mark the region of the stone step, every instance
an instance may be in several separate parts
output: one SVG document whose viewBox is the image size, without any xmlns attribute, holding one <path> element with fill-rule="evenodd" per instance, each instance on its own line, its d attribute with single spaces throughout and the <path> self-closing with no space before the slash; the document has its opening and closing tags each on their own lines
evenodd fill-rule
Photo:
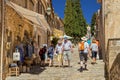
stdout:
<svg viewBox="0 0 120 80">
<path fill-rule="evenodd" d="M 97 64 L 93 65 L 92 65 L 90 60 L 88 60 L 88 71 L 83 71 L 82 73 L 78 71 L 80 70 L 77 70 L 80 68 L 80 64 L 78 64 L 79 60 L 79 55 L 77 51 L 77 49 L 75 49 L 75 54 L 74 52 L 71 56 L 74 58 L 71 61 L 71 63 L 72 67 L 63 67 L 65 68 L 61 67 L 46 67 L 42 69 L 42 67 L 34 67 L 34 71 L 33 69 L 32 71 L 38 74 L 28 73 L 23 73 L 18 77 L 9 77 L 5 80 L 105 80 L 104 75 L 104 64 L 102 60 L 97 60 Z M 54 59 L 54 65 L 58 65 L 57 56 L 55 56 Z"/>
</svg>

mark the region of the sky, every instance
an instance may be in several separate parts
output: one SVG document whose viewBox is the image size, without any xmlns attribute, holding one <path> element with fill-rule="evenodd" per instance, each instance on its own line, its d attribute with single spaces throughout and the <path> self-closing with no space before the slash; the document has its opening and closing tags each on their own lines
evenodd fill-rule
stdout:
<svg viewBox="0 0 120 80">
<path fill-rule="evenodd" d="M 97 3 L 97 0 L 81 0 L 81 5 L 83 13 L 84 16 L 88 24 L 92 23 L 91 22 L 91 20 L 93 13 L 98 12 L 96 11 L 100 8 L 100 4 Z M 51 0 L 54 2 L 52 2 L 54 10 L 57 15 L 63 19 L 64 17 L 64 13 L 66 0 Z"/>
</svg>

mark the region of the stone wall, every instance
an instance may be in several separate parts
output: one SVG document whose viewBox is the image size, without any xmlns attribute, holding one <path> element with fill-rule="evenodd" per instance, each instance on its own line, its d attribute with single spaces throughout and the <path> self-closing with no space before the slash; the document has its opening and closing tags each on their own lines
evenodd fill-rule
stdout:
<svg viewBox="0 0 120 80">
<path fill-rule="evenodd" d="M 0 54 L 1 52 L 1 40 L 2 32 L 1 19 L 1 0 L 0 1 Z M 0 67 L 1 65 L 1 53 L 0 55 Z M 1 74 L 0 76 L 1 79 Z M 1 73 L 1 69 L 0 72 Z"/>
<path fill-rule="evenodd" d="M 1 35 L 2 37 L 1 33 L 2 35 L 2 31 L 1 20 L 1 11 L 2 13 L 1 8 L 1 0 L 0 1 L 0 50 L 1 48 Z"/>
<path fill-rule="evenodd" d="M 109 74 L 109 80 L 119 80 L 120 78 L 119 74 L 120 76 L 120 61 L 119 63 L 120 59 L 120 39 L 110 39 L 108 43 L 109 44 L 108 47 L 109 61 L 108 65 L 109 63 L 109 70 L 108 68 L 109 72 L 108 70 Z"/>
<path fill-rule="evenodd" d="M 105 63 L 105 72 L 106 80 L 118 80 L 120 79 L 119 74 L 120 76 L 120 62 L 119 64 L 120 58 L 120 45 L 119 47 L 120 43 L 118 42 L 120 42 L 118 38 L 120 38 L 120 30 L 119 32 L 120 28 L 120 11 L 119 13 L 120 9 L 120 0 L 97 0 L 102 4 L 101 11 L 102 11 L 101 14 L 98 15 L 101 17 L 97 18 L 100 20 L 98 21 L 102 20 L 100 21 L 102 22 L 98 22 L 99 31 L 101 31 L 97 33 L 99 34 L 98 36 L 100 40 L 102 43 L 101 42 L 102 47 L 102 51 L 104 55 L 103 55 Z"/>
<path fill-rule="evenodd" d="M 9 0 L 19 5 L 20 6 L 25 7 L 26 9 L 27 5 L 27 0 Z"/>
<path fill-rule="evenodd" d="M 119 3 L 120 5 L 120 0 L 105 0 L 105 11 L 104 9 L 105 13 L 104 15 L 105 17 L 105 41 L 106 47 L 105 47 L 107 50 L 107 45 L 109 37 L 110 38 L 119 38 L 120 36 L 120 35 L 117 35 L 120 33 L 119 29 L 120 31 L 120 22 L 119 24 L 120 18 L 120 11 L 119 13 L 120 8 Z"/>
<path fill-rule="evenodd" d="M 99 40 L 100 45 L 99 48 L 99 53 L 100 59 L 103 59 L 104 61 L 104 54 L 105 56 L 104 49 L 104 41 L 103 37 L 104 35 L 102 21 L 102 10 L 100 10 L 102 9 L 98 10 L 96 20 L 96 24 L 97 22 L 96 27 L 96 39 Z"/>
<path fill-rule="evenodd" d="M 50 34 L 50 32 L 45 30 L 40 26 L 36 25 L 32 23 L 26 19 L 22 17 L 15 11 L 10 7 L 7 5 L 5 5 L 5 29 L 4 46 L 4 61 L 3 59 L 4 63 L 4 69 L 5 77 L 8 71 L 8 67 L 9 63 L 13 62 L 12 61 L 12 53 L 14 52 L 15 48 L 15 47 L 18 43 L 19 39 L 20 41 L 24 41 L 24 40 L 27 33 L 27 37 L 29 37 L 29 41 L 31 39 L 35 40 L 38 45 L 38 49 L 39 48 L 44 44 L 48 43 L 50 46 L 50 36 L 52 35 L 52 31 Z M 54 20 L 54 16 L 55 16 L 52 6 L 52 4 L 51 0 L 49 0 L 49 3 L 45 3 L 47 2 L 44 0 L 8 0 L 11 1 L 23 7 L 33 11 L 39 12 L 46 17 L 49 17 L 47 18 L 46 18 L 50 27 L 52 28 L 56 27 L 55 26 L 53 22 L 53 19 L 55 23 L 56 20 Z M 52 9 L 51 11 L 51 15 L 47 15 L 46 10 L 49 5 L 50 5 Z M 37 1 L 40 1 L 38 2 L 42 4 L 39 4 L 39 7 Z M 37 27 L 36 29 L 36 33 L 35 31 L 35 27 Z"/>
<path fill-rule="evenodd" d="M 4 45 L 4 56 L 3 54 L 4 60 L 3 58 L 4 63 L 3 66 L 4 76 L 6 76 L 8 72 L 8 67 L 9 65 L 12 61 L 12 54 L 15 50 L 15 46 L 18 45 L 19 40 L 20 41 L 24 41 L 24 38 L 26 33 L 26 31 L 28 35 L 26 36 L 30 38 L 28 39 L 32 39 L 33 37 L 33 25 L 32 25 L 25 21 L 24 17 L 23 19 L 20 15 L 18 15 L 16 11 L 15 11 L 10 7 L 6 5 L 5 14 L 5 30 Z"/>
<path fill-rule="evenodd" d="M 119 80 L 118 74 L 119 76 L 120 74 L 119 72 L 120 68 L 118 68 L 120 64 L 119 62 L 118 64 L 119 58 L 119 50 L 120 46 L 113 45 L 110 41 L 111 44 L 108 43 L 109 39 L 113 39 L 120 38 L 120 30 L 119 32 L 120 28 L 120 11 L 119 13 L 120 9 L 120 0 L 102 0 L 102 16 L 101 14 L 102 20 L 102 25 L 103 25 L 101 29 L 102 31 L 103 29 L 103 33 L 104 33 L 101 39 L 103 39 L 104 46 L 103 49 L 104 49 L 103 52 L 105 53 L 104 58 L 105 56 L 105 61 L 106 65 L 105 63 L 106 67 L 105 65 L 106 74 L 106 78 L 109 80 Z"/>
</svg>

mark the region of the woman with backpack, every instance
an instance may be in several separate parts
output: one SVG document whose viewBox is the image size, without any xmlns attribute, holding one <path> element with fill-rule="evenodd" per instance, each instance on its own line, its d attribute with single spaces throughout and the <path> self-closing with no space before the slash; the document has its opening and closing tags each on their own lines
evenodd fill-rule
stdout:
<svg viewBox="0 0 120 80">
<path fill-rule="evenodd" d="M 53 64 L 53 60 L 54 50 L 53 44 L 51 44 L 51 45 L 48 49 L 48 54 L 49 62 L 49 66 L 50 68 Z"/>
</svg>

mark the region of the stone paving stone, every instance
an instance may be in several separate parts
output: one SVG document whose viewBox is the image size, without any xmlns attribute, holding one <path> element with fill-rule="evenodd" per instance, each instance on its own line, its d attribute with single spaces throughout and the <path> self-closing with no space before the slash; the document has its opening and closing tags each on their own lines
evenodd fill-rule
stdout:
<svg viewBox="0 0 120 80">
<path fill-rule="evenodd" d="M 72 58 L 71 63 L 72 67 L 63 67 L 65 68 L 61 67 L 45 67 L 45 70 L 43 67 L 43 69 L 39 67 L 34 67 L 35 70 L 31 71 L 37 74 L 27 73 L 23 73 L 18 77 L 12 77 L 14 76 L 10 77 L 11 76 L 7 77 L 7 79 L 5 80 L 105 80 L 104 75 L 104 64 L 102 60 L 97 60 L 97 64 L 93 65 L 92 66 L 90 60 L 88 60 L 88 71 L 83 71 L 82 73 L 77 70 L 80 68 L 80 64 L 78 64 L 79 60 L 79 55 L 77 51 L 77 48 L 75 48 L 74 51 L 73 55 L 72 53 L 73 59 Z M 58 65 L 57 61 L 55 59 L 54 64 L 57 65 Z M 40 72 L 38 71 L 41 71 L 41 69 L 44 71 Z"/>
</svg>

